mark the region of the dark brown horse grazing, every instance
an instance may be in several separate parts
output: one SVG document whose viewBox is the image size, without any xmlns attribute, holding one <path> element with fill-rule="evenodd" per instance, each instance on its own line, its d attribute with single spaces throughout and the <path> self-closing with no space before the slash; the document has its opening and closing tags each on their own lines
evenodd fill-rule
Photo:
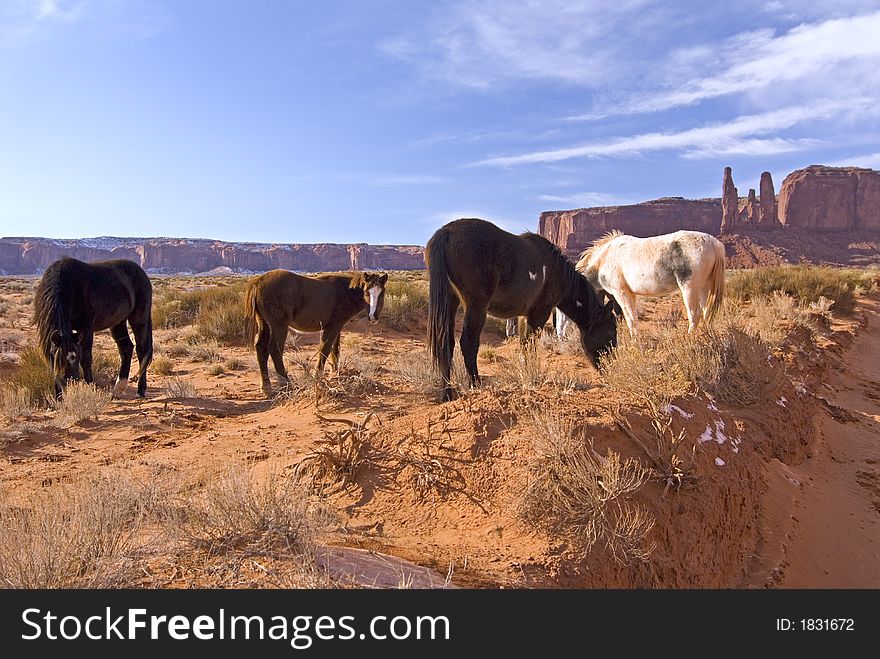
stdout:
<svg viewBox="0 0 880 659">
<path fill-rule="evenodd" d="M 526 316 L 529 335 L 545 325 L 555 305 L 580 329 L 582 348 L 592 363 L 597 366 L 601 354 L 616 345 L 616 319 L 612 312 L 612 303 L 603 306 L 593 287 L 556 246 L 541 236 L 533 233 L 513 235 L 481 219 L 460 219 L 449 223 L 437 230 L 427 244 L 425 258 L 429 271 L 428 342 L 434 363 L 439 369 L 444 383 L 443 400 L 451 400 L 454 393 L 450 375 L 454 346 L 455 316 L 460 303 L 464 305 L 465 314 L 460 344 L 467 371 L 473 386 L 478 383 L 477 358 L 480 336 L 488 312 L 499 318 Z"/>
<path fill-rule="evenodd" d="M 147 385 L 146 374 L 153 355 L 151 310 L 152 286 L 148 276 L 140 266 L 130 260 L 106 260 L 88 264 L 66 256 L 54 262 L 45 271 L 36 289 L 34 300 L 34 322 L 37 326 L 39 347 L 54 376 L 56 396 L 60 396 L 65 382 L 70 379 L 79 379 L 81 371 L 86 382 L 93 383 L 92 364 L 92 349 L 94 332 L 109 328 L 119 350 L 121 363 L 114 391 L 115 396 L 123 393 L 127 385 L 134 346 L 125 327 L 127 321 L 134 333 L 139 364 L 137 393 L 143 398 Z"/>
<path fill-rule="evenodd" d="M 268 373 L 268 358 L 271 354 L 280 387 L 289 382 L 282 358 L 289 326 L 301 332 L 321 332 L 317 372 L 321 373 L 328 358 L 335 371 L 338 367 L 340 336 L 342 326 L 362 312 L 366 312 L 372 322 L 376 322 L 383 306 L 387 274 L 357 272 L 324 274 L 313 277 L 301 276 L 286 270 L 273 270 L 255 278 L 248 286 L 245 297 L 245 308 L 248 324 L 247 334 L 253 341 L 260 370 L 262 391 L 267 397 L 272 393 Z"/>
</svg>

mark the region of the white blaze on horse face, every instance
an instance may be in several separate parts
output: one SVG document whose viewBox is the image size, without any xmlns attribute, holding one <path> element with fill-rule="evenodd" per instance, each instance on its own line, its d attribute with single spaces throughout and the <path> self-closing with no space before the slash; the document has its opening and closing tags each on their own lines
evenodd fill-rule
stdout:
<svg viewBox="0 0 880 659">
<path fill-rule="evenodd" d="M 529 275 L 530 279 L 534 281 L 537 277 L 537 274 L 530 271 L 529 270 Z"/>
<path fill-rule="evenodd" d="M 583 307 L 583 304 L 578 300 L 576 300 L 576 306 L 579 308 Z"/>
<path fill-rule="evenodd" d="M 542 270 L 543 280 L 546 281 L 547 275 L 547 267 L 548 266 L 544 265 Z"/>
<path fill-rule="evenodd" d="M 71 351 L 67 353 L 67 360 L 71 365 L 75 364 L 76 360 L 77 360 L 77 356 L 75 351 Z"/>
<path fill-rule="evenodd" d="M 369 298 L 369 318 L 372 322 L 376 320 L 375 316 L 375 312 L 377 307 L 379 296 L 381 292 L 381 288 L 378 286 L 373 286 L 368 290 Z"/>
</svg>

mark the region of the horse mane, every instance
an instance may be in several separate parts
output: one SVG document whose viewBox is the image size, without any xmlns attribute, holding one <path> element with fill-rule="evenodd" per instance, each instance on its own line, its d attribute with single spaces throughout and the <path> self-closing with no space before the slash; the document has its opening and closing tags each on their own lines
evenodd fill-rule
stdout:
<svg viewBox="0 0 880 659">
<path fill-rule="evenodd" d="M 41 353 L 47 361 L 51 361 L 52 345 L 51 337 L 54 331 L 58 330 L 64 335 L 68 335 L 72 332 L 69 314 L 64 303 L 65 292 L 61 275 L 61 267 L 57 261 L 47 268 L 36 289 L 34 297 L 34 313 L 33 322 L 37 325 L 38 333 L 38 345 Z"/>
<path fill-rule="evenodd" d="M 585 298 L 593 302 L 589 310 L 590 322 L 594 323 L 602 309 L 599 298 L 592 286 L 583 274 L 576 269 L 575 264 L 563 253 L 559 247 L 539 234 L 527 232 L 520 235 L 524 238 L 528 239 L 532 244 L 545 252 L 552 258 L 558 262 L 562 271 L 563 281 L 566 289 L 576 300 L 585 294 Z"/>
<path fill-rule="evenodd" d="M 621 230 L 615 229 L 610 231 L 609 231 L 599 238 L 593 241 L 590 247 L 589 247 L 580 254 L 579 262 L 583 262 L 593 256 L 597 250 L 611 241 L 621 236 L 625 235 Z"/>
</svg>

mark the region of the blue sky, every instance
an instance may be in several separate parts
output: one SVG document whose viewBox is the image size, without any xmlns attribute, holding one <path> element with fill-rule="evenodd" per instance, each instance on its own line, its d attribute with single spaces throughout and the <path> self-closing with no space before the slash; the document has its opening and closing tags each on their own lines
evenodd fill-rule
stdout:
<svg viewBox="0 0 880 659">
<path fill-rule="evenodd" d="M 1 0 L 0 5 L 0 234 L 60 237 L 127 236 L 186 236 L 262 242 L 354 242 L 423 244 L 435 229 L 458 216 L 481 216 L 513 231 L 535 230 L 540 211 L 642 201 L 663 196 L 719 197 L 723 167 L 730 165 L 742 196 L 769 169 L 778 188 L 786 172 L 814 163 L 880 167 L 880 2 L 778 0 L 717 3 L 620 0 L 614 2 L 540 1 L 267 0 Z"/>
</svg>

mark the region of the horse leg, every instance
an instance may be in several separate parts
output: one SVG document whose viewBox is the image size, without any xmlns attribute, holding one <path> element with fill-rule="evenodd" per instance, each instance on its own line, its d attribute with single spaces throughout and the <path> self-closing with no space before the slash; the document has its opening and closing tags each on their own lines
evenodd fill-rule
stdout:
<svg viewBox="0 0 880 659">
<path fill-rule="evenodd" d="M 80 331 L 80 346 L 82 351 L 81 364 L 84 379 L 86 383 L 93 383 L 94 379 L 92 370 L 93 360 L 93 348 L 94 330 L 90 327 Z"/>
<path fill-rule="evenodd" d="M 127 388 L 131 362 L 134 346 L 128 332 L 125 321 L 111 327 L 111 335 L 116 343 L 120 358 L 120 365 L 118 375 L 113 390 L 113 395 L 118 397 L 122 395 Z"/>
<path fill-rule="evenodd" d="M 341 329 L 332 325 L 327 327 L 322 331 L 321 338 L 319 345 L 319 353 L 316 373 L 319 375 L 323 374 L 326 361 L 331 354 L 333 350 L 334 343 L 339 340 Z"/>
<path fill-rule="evenodd" d="M 709 286 L 707 285 L 700 291 L 699 295 L 700 315 L 701 319 L 704 319 L 706 316 L 708 300 L 709 292 Z"/>
<path fill-rule="evenodd" d="M 701 310 L 699 299 L 699 295 L 695 288 L 686 283 L 679 283 L 679 287 L 681 291 L 683 301 L 687 312 L 689 325 L 688 332 L 691 333 L 697 329 L 700 320 Z"/>
<path fill-rule="evenodd" d="M 459 298 L 454 294 L 449 296 L 448 306 L 446 340 L 439 366 L 443 390 L 442 401 L 449 401 L 454 399 L 455 392 L 451 377 L 451 372 L 455 342 L 455 334 L 456 316 L 460 302 Z"/>
<path fill-rule="evenodd" d="M 481 332 L 485 323 L 487 310 L 487 304 L 477 304 L 470 302 L 465 311 L 464 324 L 460 340 L 460 345 L 465 365 L 472 387 L 478 386 L 480 380 L 477 367 L 477 358 Z"/>
<path fill-rule="evenodd" d="M 283 363 L 283 358 L 282 356 L 288 333 L 288 324 L 276 322 L 272 324 L 270 340 L 268 347 L 278 379 L 279 386 L 284 387 L 289 383 L 289 378 Z M 268 374 L 265 379 L 268 380 Z"/>
<path fill-rule="evenodd" d="M 258 328 L 255 343 L 255 348 L 261 380 L 261 390 L 266 397 L 271 396 L 271 386 L 268 373 L 269 345 L 272 340 L 271 331 L 267 322 L 258 320 Z"/>
<path fill-rule="evenodd" d="M 328 359 L 334 373 L 337 373 L 339 369 L 339 359 L 340 347 L 341 331 L 336 337 L 331 347 Z"/>
<path fill-rule="evenodd" d="M 571 320 L 559 309 L 555 307 L 554 311 L 555 317 L 554 319 L 557 339 L 562 340 L 565 336 Z"/>
<path fill-rule="evenodd" d="M 152 325 L 151 320 L 149 316 L 145 322 L 128 320 L 135 338 L 136 352 L 139 364 L 137 391 L 138 397 L 144 397 L 146 393 L 147 383 L 147 369 L 153 358 L 152 333 Z"/>
<path fill-rule="evenodd" d="M 621 291 L 613 295 L 620 305 L 631 337 L 636 337 L 638 334 L 636 323 L 637 323 L 637 306 L 636 297 L 627 291 Z"/>
<path fill-rule="evenodd" d="M 509 337 L 515 336 L 517 333 L 517 318 L 508 318 L 506 322 L 506 336 Z"/>
</svg>

